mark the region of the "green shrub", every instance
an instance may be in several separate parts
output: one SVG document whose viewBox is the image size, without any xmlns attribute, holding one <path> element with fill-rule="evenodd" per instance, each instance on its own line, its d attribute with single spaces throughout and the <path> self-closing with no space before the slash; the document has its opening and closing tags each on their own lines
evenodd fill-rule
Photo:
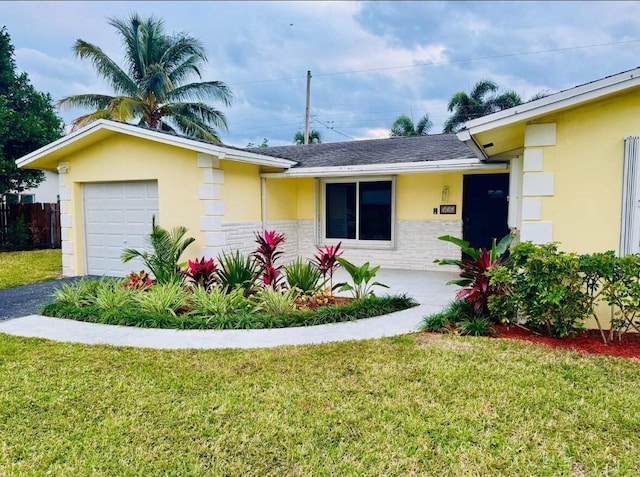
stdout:
<svg viewBox="0 0 640 477">
<path fill-rule="evenodd" d="M 245 297 L 242 289 L 235 289 L 227 293 L 219 286 L 213 286 L 208 292 L 203 288 L 199 287 L 194 290 L 191 299 L 193 307 L 191 314 L 207 317 L 218 316 L 222 315 L 227 316 L 239 314 L 247 312 L 252 313 L 256 308 L 252 302 Z"/>
<path fill-rule="evenodd" d="M 155 285 L 144 292 L 140 292 L 135 295 L 138 304 L 141 310 L 146 313 L 160 315 L 165 314 L 176 316 L 177 312 L 187 306 L 189 293 L 180 283 L 175 283 L 159 284 Z"/>
<path fill-rule="evenodd" d="M 290 288 L 296 288 L 305 294 L 312 294 L 317 291 L 323 285 L 319 283 L 322 276 L 321 271 L 310 263 L 298 258 L 296 261 L 284 267 L 287 282 Z"/>
<path fill-rule="evenodd" d="M 269 315 L 284 315 L 292 312 L 296 310 L 296 297 L 299 292 L 295 289 L 291 289 L 284 291 L 282 291 L 270 287 L 259 290 L 253 297 L 258 309 Z"/>
<path fill-rule="evenodd" d="M 218 283 L 228 292 L 236 288 L 241 288 L 246 296 L 250 295 L 255 289 L 255 285 L 260 271 L 255 262 L 252 258 L 243 255 L 238 251 L 228 254 L 223 252 L 218 258 L 218 263 L 220 264 L 220 268 L 217 273 Z"/>
<path fill-rule="evenodd" d="M 98 281 L 99 285 L 96 290 L 94 302 L 95 306 L 102 310 L 118 310 L 136 307 L 136 295 L 141 292 L 132 289 L 126 288 L 122 280 L 117 280 L 108 280 Z"/>
<path fill-rule="evenodd" d="M 405 295 L 398 296 L 370 297 L 345 304 L 322 307 L 315 310 L 298 310 L 282 315 L 256 311 L 227 315 L 214 315 L 206 316 L 189 313 L 175 315 L 167 311 L 157 312 L 139 309 L 103 310 L 94 305 L 80 306 L 57 302 L 46 305 L 41 311 L 44 315 L 97 323 L 154 328 L 189 329 L 238 329 L 306 326 L 348 321 L 382 315 L 402 310 L 416 305 L 415 301 Z M 146 296 L 149 291 L 140 294 Z"/>
<path fill-rule="evenodd" d="M 477 316 L 472 318 L 463 320 L 456 324 L 456 329 L 460 335 L 479 336 L 490 336 L 494 334 L 493 324 L 490 319 L 481 316 Z"/>
<path fill-rule="evenodd" d="M 73 283 L 62 283 L 62 285 L 52 293 L 53 296 L 56 301 L 62 304 L 80 307 L 92 305 L 95 301 L 97 290 L 101 285 L 101 281 L 89 279 L 82 279 Z"/>
<path fill-rule="evenodd" d="M 126 249 L 122 252 L 121 260 L 125 263 L 135 258 L 140 258 L 153 275 L 159 284 L 177 283 L 181 283 L 183 279 L 180 264 L 180 258 L 184 250 L 196 240 L 191 237 L 185 237 L 187 230 L 184 226 L 175 227 L 169 231 L 156 224 L 155 215 L 152 218 L 152 230 L 147 240 L 153 252 L 141 251 L 134 249 Z"/>
<path fill-rule="evenodd" d="M 421 331 L 439 332 L 456 331 L 458 322 L 469 321 L 480 317 L 474 310 L 473 304 L 465 300 L 456 300 L 448 304 L 444 310 L 434 314 L 425 316 L 422 321 L 420 327 Z"/>
<path fill-rule="evenodd" d="M 512 250 L 511 265 L 515 275 L 513 286 L 513 296 L 516 303 L 500 304 L 501 307 L 515 308 L 522 317 L 525 325 L 537 331 L 545 332 L 551 336 L 563 338 L 582 330 L 584 320 L 591 315 L 591 300 L 585 289 L 578 256 L 574 254 L 558 251 L 557 244 L 537 245 L 527 242 L 516 245 Z"/>
</svg>

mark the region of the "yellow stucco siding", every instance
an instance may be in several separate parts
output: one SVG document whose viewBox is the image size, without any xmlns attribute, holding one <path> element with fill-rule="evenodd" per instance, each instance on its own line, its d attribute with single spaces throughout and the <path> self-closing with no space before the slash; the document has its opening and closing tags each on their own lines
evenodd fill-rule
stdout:
<svg viewBox="0 0 640 477">
<path fill-rule="evenodd" d="M 298 218 L 298 210 L 297 195 L 298 185 L 303 179 L 267 179 L 267 216 L 268 220 L 294 220 Z M 313 205 L 310 212 L 313 214 Z"/>
<path fill-rule="evenodd" d="M 189 230 L 189 234 L 197 239 L 184 254 L 189 255 L 197 255 L 199 248 L 203 245 L 199 232 L 199 218 L 203 212 L 198 197 L 198 187 L 202 182 L 202 171 L 196 167 L 196 153 L 183 149 L 125 135 L 115 135 L 76 152 L 65 156 L 63 160 L 69 163 L 69 171 L 64 180 L 70 191 L 73 251 L 70 257 L 70 264 L 80 275 L 86 272 L 84 256 L 84 232 L 82 194 L 82 184 L 89 182 L 131 181 L 142 180 L 157 180 L 159 196 L 159 223 L 166 228 L 184 224 Z"/>
<path fill-rule="evenodd" d="M 543 147 L 543 172 L 554 174 L 555 186 L 554 196 L 542 198 L 542 221 L 553 221 L 553 240 L 561 243 L 563 249 L 581 253 L 618 249 L 620 229 L 623 154 L 624 136 L 640 134 L 640 121 L 637 113 L 640 108 L 640 92 L 596 103 L 556 115 L 556 145 Z"/>
<path fill-rule="evenodd" d="M 462 206 L 462 193 L 463 175 L 460 171 L 450 173 L 427 173 L 399 175 L 396 180 L 396 216 L 398 220 L 455 220 L 461 218 Z M 457 204 L 456 215 L 449 215 L 433 214 L 433 209 L 445 204 Z M 448 187 L 448 198 L 444 203 L 442 199 L 442 191 L 444 186 Z"/>
<path fill-rule="evenodd" d="M 224 204 L 224 215 L 222 219 L 222 223 L 255 222 L 261 220 L 261 183 L 259 166 L 251 164 L 240 163 L 226 160 L 220 160 L 220 169 L 224 171 L 224 182 L 221 188 L 221 197 Z"/>
</svg>

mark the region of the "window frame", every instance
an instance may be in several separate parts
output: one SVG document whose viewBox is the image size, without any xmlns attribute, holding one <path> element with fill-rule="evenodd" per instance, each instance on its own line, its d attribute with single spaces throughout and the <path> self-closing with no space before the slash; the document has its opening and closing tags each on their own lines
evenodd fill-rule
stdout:
<svg viewBox="0 0 640 477">
<path fill-rule="evenodd" d="M 320 186 L 321 195 L 320 200 L 320 207 L 321 213 L 319 219 L 320 238 L 322 243 L 327 244 L 336 244 L 341 241 L 344 247 L 351 248 L 392 249 L 396 249 L 396 205 L 397 201 L 396 194 L 396 176 L 377 176 L 355 177 L 339 177 L 322 179 Z M 360 230 L 360 189 L 359 184 L 363 182 L 391 182 L 391 236 L 390 240 L 363 240 L 359 238 Z M 356 239 L 349 239 L 331 238 L 327 237 L 326 222 L 327 212 L 326 208 L 327 204 L 326 200 L 327 196 L 327 184 L 334 184 L 337 183 L 356 183 L 356 201 L 355 205 L 356 215 Z"/>
</svg>

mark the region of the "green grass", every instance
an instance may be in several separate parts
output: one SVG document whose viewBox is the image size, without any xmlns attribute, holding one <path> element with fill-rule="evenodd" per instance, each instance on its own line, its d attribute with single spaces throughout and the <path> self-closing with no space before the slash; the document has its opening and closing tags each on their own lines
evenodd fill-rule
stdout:
<svg viewBox="0 0 640 477">
<path fill-rule="evenodd" d="M 0 475 L 71 476 L 237 475 L 284 476 L 336 475 L 533 476 L 623 476 L 640 474 L 640 365 L 637 361 L 556 350 L 527 343 L 485 339 L 416 335 L 379 340 L 263 350 L 161 351 L 66 344 L 0 335 Z"/>
<path fill-rule="evenodd" d="M 0 289 L 9 288 L 22 285 L 44 281 L 60 277 L 62 264 L 61 263 L 61 251 L 58 249 L 49 249 L 47 250 L 19 251 L 20 252 L 0 252 Z"/>
</svg>

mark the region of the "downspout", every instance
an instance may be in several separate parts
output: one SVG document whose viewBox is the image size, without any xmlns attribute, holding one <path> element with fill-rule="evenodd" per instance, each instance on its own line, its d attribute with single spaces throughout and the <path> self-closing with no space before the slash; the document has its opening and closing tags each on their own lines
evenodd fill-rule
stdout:
<svg viewBox="0 0 640 477">
<path fill-rule="evenodd" d="M 267 191 L 266 178 L 262 177 L 261 180 L 261 215 L 262 227 L 263 231 L 267 229 Z"/>
</svg>

